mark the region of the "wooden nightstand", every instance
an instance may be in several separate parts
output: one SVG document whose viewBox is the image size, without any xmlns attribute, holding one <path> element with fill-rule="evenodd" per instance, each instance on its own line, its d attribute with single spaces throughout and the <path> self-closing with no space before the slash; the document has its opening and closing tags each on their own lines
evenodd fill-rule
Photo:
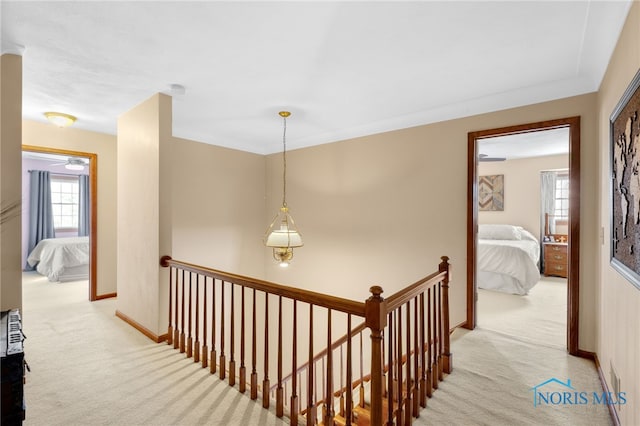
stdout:
<svg viewBox="0 0 640 426">
<path fill-rule="evenodd" d="M 568 276 L 568 243 L 550 242 L 548 243 L 543 243 L 544 266 L 544 270 L 543 272 L 545 276 L 557 276 L 567 278 Z"/>
</svg>

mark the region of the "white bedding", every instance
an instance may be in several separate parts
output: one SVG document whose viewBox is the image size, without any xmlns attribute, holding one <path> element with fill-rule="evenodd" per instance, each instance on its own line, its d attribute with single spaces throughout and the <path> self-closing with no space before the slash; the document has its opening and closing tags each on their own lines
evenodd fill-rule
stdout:
<svg viewBox="0 0 640 426">
<path fill-rule="evenodd" d="M 478 287 L 481 288 L 514 294 L 525 295 L 540 279 L 538 264 L 540 253 L 539 242 L 528 239 L 518 240 L 491 240 L 479 239 L 477 251 L 477 279 Z"/>
<path fill-rule="evenodd" d="M 48 280 L 52 282 L 85 279 L 88 277 L 89 254 L 89 237 L 72 237 L 68 238 L 45 239 L 39 242 L 27 258 L 29 265 L 36 267 L 37 272 L 48 277 Z"/>
</svg>

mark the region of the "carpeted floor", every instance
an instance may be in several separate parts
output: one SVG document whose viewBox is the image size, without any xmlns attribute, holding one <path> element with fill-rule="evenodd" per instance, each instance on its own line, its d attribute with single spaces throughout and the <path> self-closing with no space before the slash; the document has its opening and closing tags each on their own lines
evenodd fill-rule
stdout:
<svg viewBox="0 0 640 426">
<path fill-rule="evenodd" d="M 23 284 L 24 308 L 25 354 L 32 370 L 28 375 L 25 390 L 27 409 L 26 425 L 278 425 L 287 423 L 212 375 L 165 344 L 156 344 L 114 316 L 115 300 L 111 299 L 88 303 L 87 282 L 49 283 L 43 276 L 25 273 Z M 454 372 L 447 377 L 414 424 L 423 425 L 606 425 L 610 424 L 607 408 L 595 405 L 569 406 L 533 406 L 532 387 L 552 377 L 562 380 L 570 379 L 577 390 L 588 392 L 601 390 L 592 362 L 570 356 L 558 348 L 512 339 L 504 334 L 483 329 L 471 331 L 457 330 L 452 335 Z"/>
<path fill-rule="evenodd" d="M 567 279 L 551 277 L 544 277 L 531 289 L 528 295 L 522 296 L 481 289 L 478 290 L 477 315 L 478 327 L 528 342 L 532 342 L 560 348 L 566 348 L 567 300 Z"/>
</svg>

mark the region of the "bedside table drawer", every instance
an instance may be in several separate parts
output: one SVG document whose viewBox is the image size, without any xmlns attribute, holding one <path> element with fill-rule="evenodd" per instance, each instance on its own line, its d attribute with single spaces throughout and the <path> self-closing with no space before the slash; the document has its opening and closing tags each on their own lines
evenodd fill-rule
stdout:
<svg viewBox="0 0 640 426">
<path fill-rule="evenodd" d="M 567 253 L 565 252 L 561 252 L 547 251 L 544 256 L 545 262 L 551 263 L 552 262 L 567 263 L 567 258 L 568 260 Z"/>
<path fill-rule="evenodd" d="M 566 278 L 568 275 L 567 267 L 567 263 L 545 262 L 545 275 L 550 276 L 557 276 Z"/>
</svg>

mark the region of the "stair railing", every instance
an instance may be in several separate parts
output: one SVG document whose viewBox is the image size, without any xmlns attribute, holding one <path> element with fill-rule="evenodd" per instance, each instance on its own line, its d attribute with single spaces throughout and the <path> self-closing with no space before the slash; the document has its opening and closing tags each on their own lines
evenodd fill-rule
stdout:
<svg viewBox="0 0 640 426">
<path fill-rule="evenodd" d="M 445 373 L 451 372 L 451 355 L 449 347 L 449 317 L 448 304 L 449 266 L 447 257 L 442 258 L 438 271 L 384 300 L 381 287 L 372 287 L 369 299 L 359 302 L 273 283 L 174 260 L 163 255 L 161 265 L 169 268 L 169 296 L 168 343 L 224 380 L 255 400 L 261 392 L 263 408 L 269 408 L 273 401 L 277 417 L 288 416 L 294 426 L 302 419 L 308 425 L 353 424 L 358 415 L 355 411 L 353 390 L 359 388 L 358 410 L 365 407 L 364 382 L 369 382 L 369 406 L 367 411 L 372 425 L 410 424 Z M 346 334 L 335 342 L 332 336 L 333 329 L 345 326 Z M 352 328 L 353 316 L 364 320 L 362 325 Z M 370 340 L 362 337 L 364 327 L 371 329 Z M 329 348 L 316 353 L 313 346 Z M 354 378 L 354 364 L 360 368 Z M 272 386 L 270 378 L 275 375 L 277 380 Z M 324 330 L 324 337 L 317 332 L 318 327 Z"/>
</svg>

